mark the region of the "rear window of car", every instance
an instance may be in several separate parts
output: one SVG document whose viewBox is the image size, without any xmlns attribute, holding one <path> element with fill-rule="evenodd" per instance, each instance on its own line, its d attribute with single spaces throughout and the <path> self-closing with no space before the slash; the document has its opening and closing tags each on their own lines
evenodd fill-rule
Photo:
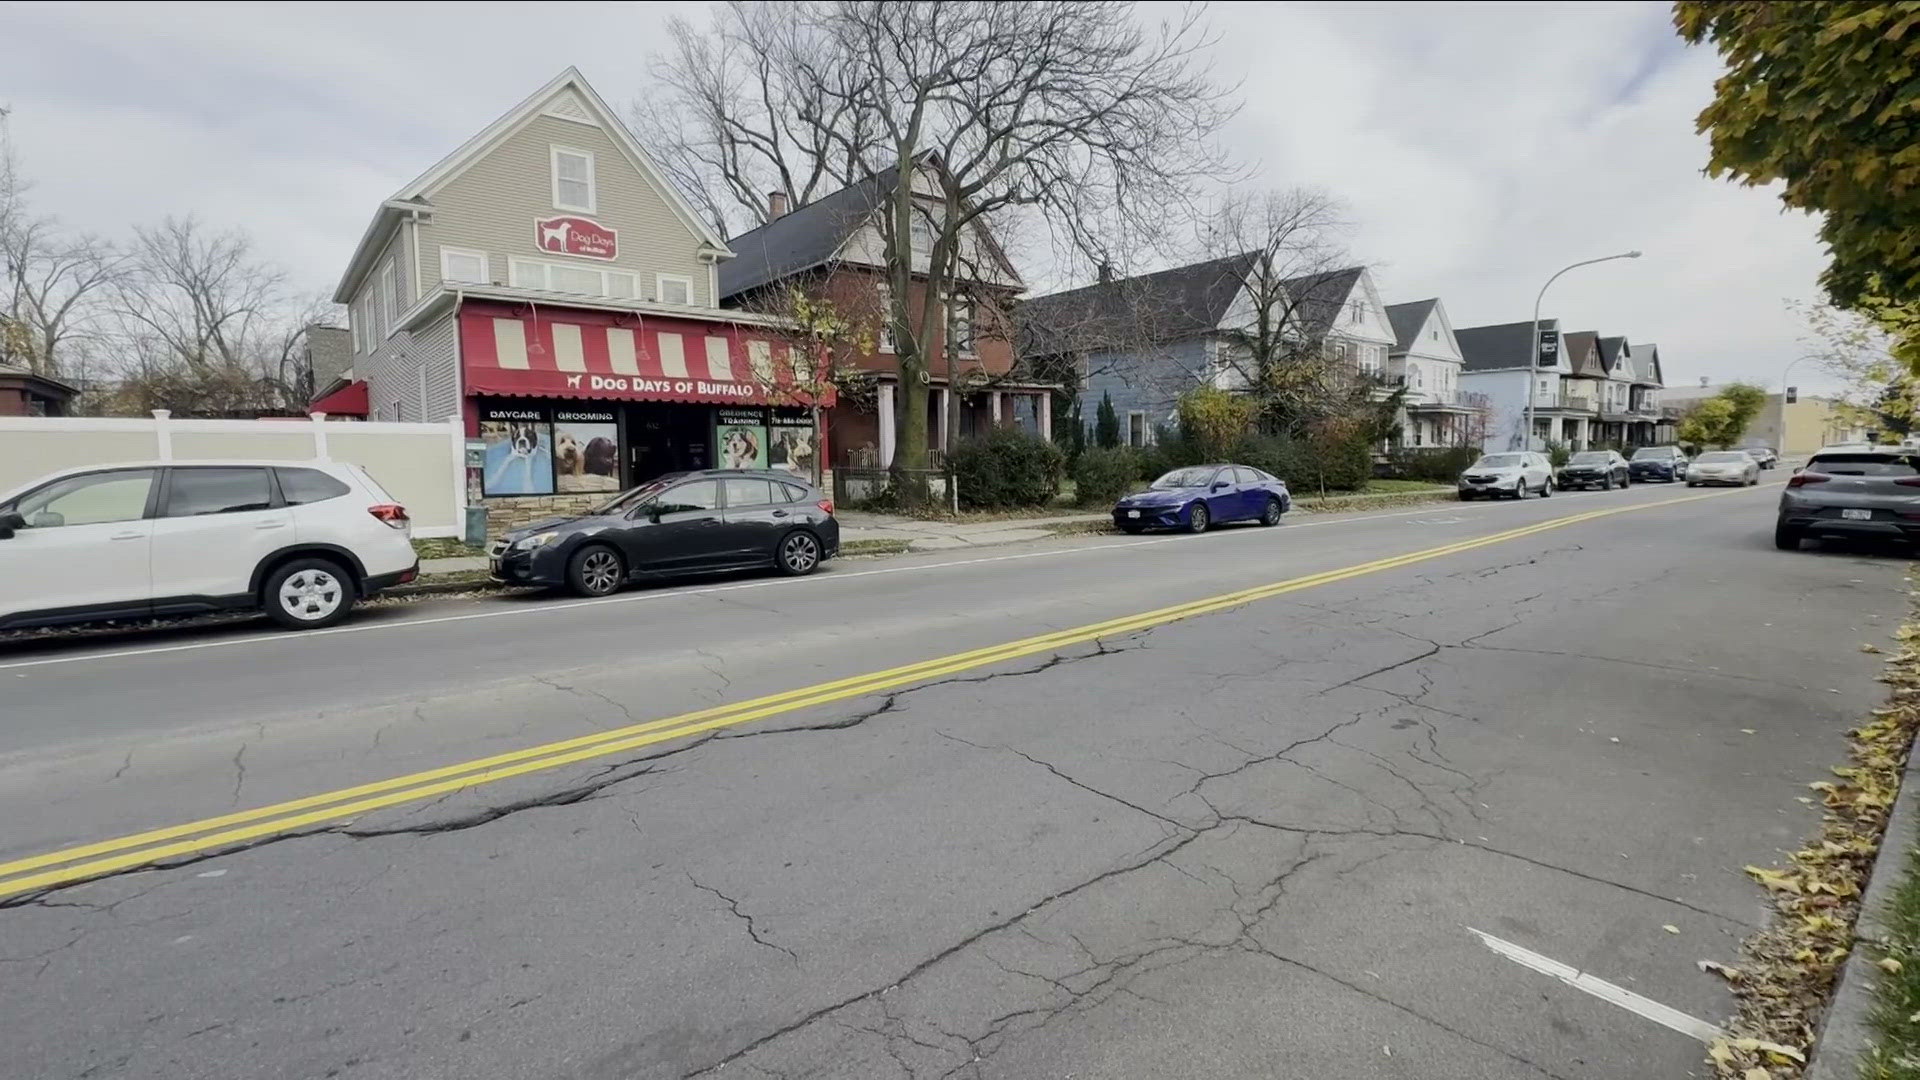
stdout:
<svg viewBox="0 0 1920 1080">
<path fill-rule="evenodd" d="M 251 467 L 203 467 L 199 468 L 176 468 L 171 471 L 164 515 L 168 517 L 180 517 L 264 510 L 271 507 L 271 493 L 267 469 Z"/>
<path fill-rule="evenodd" d="M 1605 452 L 1583 452 L 1572 456 L 1568 464 L 1583 465 L 1593 465 L 1604 464 L 1609 461 L 1609 454 Z"/>
<path fill-rule="evenodd" d="M 1904 454 L 1860 453 L 1839 453 L 1835 454 L 1817 454 L 1808 462 L 1807 471 L 1832 475 L 1886 477 L 1908 477 L 1920 475 L 1920 457 Z"/>
<path fill-rule="evenodd" d="M 1643 448 L 1636 450 L 1633 456 L 1633 460 L 1664 460 L 1674 456 L 1674 449 L 1665 447 Z"/>
<path fill-rule="evenodd" d="M 1713 452 L 1704 454 L 1695 460 L 1700 463 L 1744 463 L 1751 460 L 1745 452 Z"/>
<path fill-rule="evenodd" d="M 348 485 L 336 478 L 318 470 L 301 468 L 281 468 L 275 470 L 285 502 L 289 505 L 305 505 L 319 502 L 349 494 L 352 490 Z"/>
</svg>

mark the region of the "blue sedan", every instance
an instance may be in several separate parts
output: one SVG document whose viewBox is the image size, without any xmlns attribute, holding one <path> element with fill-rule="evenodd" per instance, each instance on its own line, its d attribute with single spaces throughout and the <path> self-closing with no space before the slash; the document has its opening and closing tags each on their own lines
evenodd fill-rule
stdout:
<svg viewBox="0 0 1920 1080">
<path fill-rule="evenodd" d="M 1139 533 L 1149 528 L 1175 528 L 1199 534 L 1215 523 L 1254 520 L 1268 526 L 1277 526 L 1290 507 L 1291 497 L 1284 481 L 1251 467 L 1228 464 L 1209 464 L 1176 469 L 1156 479 L 1147 490 L 1120 499 L 1113 510 L 1115 525 L 1126 533 Z"/>
</svg>

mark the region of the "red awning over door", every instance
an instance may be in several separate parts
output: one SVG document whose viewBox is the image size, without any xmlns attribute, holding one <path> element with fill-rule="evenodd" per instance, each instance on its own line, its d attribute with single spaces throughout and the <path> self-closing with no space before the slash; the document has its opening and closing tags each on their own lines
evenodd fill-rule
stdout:
<svg viewBox="0 0 1920 1080">
<path fill-rule="evenodd" d="M 460 313 L 460 336 L 466 392 L 470 395 L 529 396 L 592 399 L 677 401 L 728 404 L 805 404 L 807 386 L 794 375 L 787 343 L 772 340 L 759 328 L 724 323 L 516 304 L 468 302 Z M 833 403 L 829 391 L 821 404 Z"/>
<path fill-rule="evenodd" d="M 340 416 L 354 416 L 365 418 L 369 412 L 369 394 L 367 381 L 356 381 L 313 402 L 309 407 L 310 411 Z"/>
</svg>

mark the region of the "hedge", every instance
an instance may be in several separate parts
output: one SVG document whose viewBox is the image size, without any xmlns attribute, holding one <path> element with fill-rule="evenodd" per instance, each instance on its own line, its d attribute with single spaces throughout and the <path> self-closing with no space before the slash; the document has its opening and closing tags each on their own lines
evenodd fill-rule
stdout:
<svg viewBox="0 0 1920 1080">
<path fill-rule="evenodd" d="M 1073 464 L 1072 473 L 1076 487 L 1076 499 L 1083 506 L 1110 504 L 1133 489 L 1140 478 L 1143 456 L 1130 449 L 1086 447 Z"/>
<path fill-rule="evenodd" d="M 1065 468 L 1065 455 L 1058 447 L 1043 439 L 1012 430 L 1002 430 L 983 439 L 964 442 L 949 454 L 950 466 L 958 484 L 959 501 L 966 507 L 988 509 L 1045 505 L 1058 495 Z"/>
</svg>

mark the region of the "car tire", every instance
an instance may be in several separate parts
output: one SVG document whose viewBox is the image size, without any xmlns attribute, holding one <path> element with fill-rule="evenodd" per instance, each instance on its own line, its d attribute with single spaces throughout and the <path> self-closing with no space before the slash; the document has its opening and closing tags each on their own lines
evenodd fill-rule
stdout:
<svg viewBox="0 0 1920 1080">
<path fill-rule="evenodd" d="M 1262 525 L 1268 527 L 1280 526 L 1284 512 L 1281 502 L 1277 497 L 1270 497 L 1267 501 L 1259 520 Z"/>
<path fill-rule="evenodd" d="M 782 574 L 797 577 L 812 574 L 818 567 L 821 561 L 821 549 L 819 540 L 809 530 L 797 529 L 783 537 L 776 554 L 776 564 Z"/>
<path fill-rule="evenodd" d="M 616 592 L 625 584 L 627 572 L 623 557 L 613 548 L 600 542 L 583 546 L 572 554 L 567 563 L 566 580 L 569 589 L 577 595 L 588 598 L 606 597 Z"/>
<path fill-rule="evenodd" d="M 1774 543 L 1777 549 L 1788 551 L 1799 551 L 1803 535 L 1800 530 L 1782 523 L 1777 523 L 1774 535 Z"/>
<path fill-rule="evenodd" d="M 311 557 L 292 560 L 276 568 L 263 582 L 259 599 L 263 610 L 284 628 L 295 630 L 314 630 L 334 625 L 345 619 L 357 599 L 357 589 L 352 575 L 332 559 Z"/>
<path fill-rule="evenodd" d="M 1477 497 L 1473 494 L 1466 491 L 1459 491 L 1457 494 L 1459 501 L 1472 501 Z"/>
<path fill-rule="evenodd" d="M 1205 504 L 1200 502 L 1196 502 L 1188 507 L 1185 525 L 1186 532 L 1197 534 L 1205 532 L 1210 526 L 1211 522 L 1210 514 Z"/>
<path fill-rule="evenodd" d="M 1614 481 L 1610 474 L 1602 480 L 1601 487 L 1601 491 L 1610 491 L 1614 489 Z"/>
<path fill-rule="evenodd" d="M 1554 480 L 1549 476 L 1543 483 L 1540 494 L 1541 498 L 1550 498 L 1554 490 Z"/>
</svg>

